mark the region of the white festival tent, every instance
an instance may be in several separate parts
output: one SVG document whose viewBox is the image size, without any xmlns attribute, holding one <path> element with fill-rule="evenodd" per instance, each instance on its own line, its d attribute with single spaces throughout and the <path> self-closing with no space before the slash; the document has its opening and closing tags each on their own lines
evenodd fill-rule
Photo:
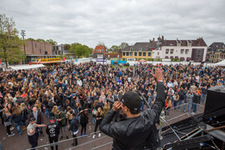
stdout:
<svg viewBox="0 0 225 150">
<path fill-rule="evenodd" d="M 28 69 L 36 69 L 41 67 L 45 67 L 45 65 L 41 64 L 38 64 L 34 65 L 21 65 L 9 66 L 10 69 L 15 70 L 22 70 L 25 69 L 23 70 Z"/>
<path fill-rule="evenodd" d="M 218 66 L 225 66 L 225 60 L 222 60 L 222 61 L 215 64 L 213 65 Z"/>
</svg>

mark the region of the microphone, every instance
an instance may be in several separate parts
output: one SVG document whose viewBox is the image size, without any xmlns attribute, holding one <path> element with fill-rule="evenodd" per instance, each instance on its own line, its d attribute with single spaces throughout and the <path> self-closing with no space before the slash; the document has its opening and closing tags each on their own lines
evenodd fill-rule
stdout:
<svg viewBox="0 0 225 150">
<path fill-rule="evenodd" d="M 115 103 L 115 101 L 111 99 L 107 98 L 106 99 L 106 100 L 112 103 Z"/>
</svg>

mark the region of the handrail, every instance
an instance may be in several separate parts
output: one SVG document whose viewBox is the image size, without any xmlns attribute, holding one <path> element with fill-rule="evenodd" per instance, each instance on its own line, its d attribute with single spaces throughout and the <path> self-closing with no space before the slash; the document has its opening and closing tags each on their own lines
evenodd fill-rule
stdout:
<svg viewBox="0 0 225 150">
<path fill-rule="evenodd" d="M 86 139 L 91 138 L 85 142 L 80 144 L 76 146 L 67 148 L 67 150 L 70 150 L 82 147 L 83 146 L 88 145 L 89 148 L 87 149 L 94 150 L 101 148 L 110 144 L 112 144 L 112 141 L 110 142 L 105 143 L 96 147 L 92 147 L 92 143 L 95 142 L 96 142 L 103 139 L 109 137 L 105 135 L 104 135 L 99 138 L 93 139 L 92 138 L 93 134 L 97 134 L 101 132 L 99 131 L 97 132 L 93 132 L 89 135 L 77 136 L 76 139 L 86 138 L 88 138 Z M 51 143 L 47 144 L 41 145 L 37 147 L 34 148 L 36 149 L 40 149 L 52 146 L 55 146 L 57 143 L 58 145 L 59 146 L 64 143 L 67 142 L 74 140 L 76 138 L 70 138 L 68 139 L 59 141 L 55 143 L 49 144 Z M 183 114 L 174 117 L 167 120 L 165 118 L 165 121 L 169 122 L 173 120 L 181 117 L 185 115 L 187 115 L 187 111 L 186 113 L 181 113 Z M 197 106 L 201 107 L 205 107 L 203 105 L 199 104 L 197 104 Z M 187 105 L 189 103 L 184 103 L 180 105 L 181 106 Z M 170 108 L 171 110 L 178 107 L 180 106 L 176 106 L 177 107 L 172 107 Z M 161 122 L 165 124 L 166 126 L 167 124 L 163 121 Z M 197 111 L 197 113 L 202 113 L 198 111 Z M 27 149 L 28 150 L 31 148 Z"/>
<path fill-rule="evenodd" d="M 95 142 L 108 137 L 109 136 L 104 135 L 99 138 L 97 138 L 93 140 L 92 141 L 92 136 L 93 134 L 97 134 L 100 133 L 98 130 L 98 132 L 94 132 L 89 135 L 80 136 L 74 137 L 76 138 L 71 138 L 59 141 L 54 143 L 50 143 L 42 145 L 35 147 L 35 149 L 45 149 L 47 147 L 54 146 L 56 145 L 61 146 L 59 145 L 67 142 L 75 140 L 74 139 L 89 138 L 91 139 L 86 142 L 80 144 L 76 146 L 68 148 L 69 149 L 71 150 L 72 149 L 78 148 L 89 144 L 89 149 L 93 148 L 91 147 L 91 143 Z M 30 148 L 29 148 L 25 150 L 30 150 Z"/>
</svg>

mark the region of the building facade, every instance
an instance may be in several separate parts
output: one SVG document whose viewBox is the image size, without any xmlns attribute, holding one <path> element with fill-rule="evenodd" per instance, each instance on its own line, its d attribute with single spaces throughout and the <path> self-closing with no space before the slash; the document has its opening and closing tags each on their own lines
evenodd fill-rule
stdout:
<svg viewBox="0 0 225 150">
<path fill-rule="evenodd" d="M 96 46 L 94 50 L 93 51 L 92 58 L 103 58 L 107 52 L 106 47 L 104 46 Z"/>
<path fill-rule="evenodd" d="M 63 56 L 67 56 L 69 58 L 74 58 L 74 54 L 69 52 L 69 50 L 66 50 L 64 45 L 62 44 L 58 44 L 60 45 L 52 45 L 52 51 L 53 55 L 58 56 L 56 57 Z"/>
<path fill-rule="evenodd" d="M 164 38 L 163 36 L 161 40 L 161 37 L 158 42 L 158 47 L 153 52 L 153 58 L 161 58 L 170 59 L 177 58 L 181 60 L 182 61 L 188 61 L 192 60 L 196 62 L 201 62 L 206 60 L 207 48 L 207 46 L 203 38 L 199 38 L 196 40 L 164 40 Z"/>
<path fill-rule="evenodd" d="M 125 47 L 122 51 L 122 58 L 127 59 L 131 58 L 135 58 L 137 60 L 143 59 L 144 60 L 148 60 L 152 58 L 152 52 L 155 48 L 156 50 L 156 42 L 152 41 L 148 42 L 138 42 L 133 45 L 134 46 L 129 46 Z"/>
<path fill-rule="evenodd" d="M 35 41 L 31 40 L 27 40 L 25 44 L 25 47 L 20 50 L 25 51 L 26 55 L 26 62 L 36 61 L 36 59 L 41 58 L 50 58 L 55 56 L 52 53 L 52 45 L 50 43 Z"/>
<path fill-rule="evenodd" d="M 225 59 L 225 44 L 222 42 L 215 42 L 211 44 L 208 49 L 207 58 L 208 61 L 211 62 L 215 63 L 221 61 Z"/>
</svg>

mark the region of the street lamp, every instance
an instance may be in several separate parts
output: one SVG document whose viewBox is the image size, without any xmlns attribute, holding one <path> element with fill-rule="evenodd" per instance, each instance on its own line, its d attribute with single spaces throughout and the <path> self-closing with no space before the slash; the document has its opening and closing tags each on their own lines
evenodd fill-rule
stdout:
<svg viewBox="0 0 225 150">
<path fill-rule="evenodd" d="M 21 30 L 21 36 L 23 37 L 23 41 L 25 36 L 26 36 L 25 31 L 26 30 Z M 26 64 L 26 55 L 25 46 L 25 42 L 24 44 L 24 53 L 25 57 L 24 64 Z"/>
</svg>

